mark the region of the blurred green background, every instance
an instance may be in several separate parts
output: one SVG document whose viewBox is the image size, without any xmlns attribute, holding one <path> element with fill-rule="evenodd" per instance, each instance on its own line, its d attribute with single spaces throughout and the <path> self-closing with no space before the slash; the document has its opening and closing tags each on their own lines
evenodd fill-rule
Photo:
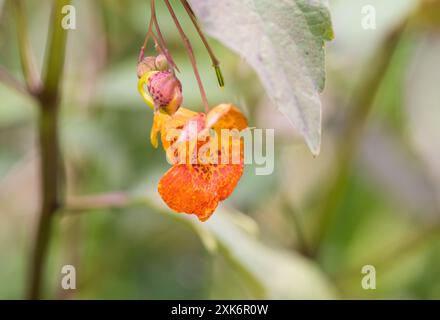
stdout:
<svg viewBox="0 0 440 320">
<path fill-rule="evenodd" d="M 61 214 L 55 217 L 43 297 L 80 299 L 115 298 L 130 299 L 365 298 L 371 299 L 394 298 L 440 299 L 440 242 L 437 235 L 440 230 L 440 28 L 422 23 L 405 31 L 382 81 L 362 137 L 352 152 L 353 169 L 347 171 L 345 184 L 331 222 L 316 254 L 310 256 L 307 246 L 334 172 L 339 171 L 338 152 L 344 139 L 337 135 L 350 108 L 356 108 L 350 101 L 356 83 L 362 83 L 362 70 L 374 65 L 374 53 L 388 33 L 420 2 L 415 0 L 331 0 L 330 5 L 336 38 L 327 48 L 327 85 L 323 95 L 323 144 L 320 157 L 314 158 L 289 123 L 271 104 L 254 72 L 243 59 L 213 39 L 209 39 L 221 63 L 227 87 L 220 89 L 209 59 L 189 20 L 177 2 L 175 8 L 192 42 L 210 103 L 233 102 L 247 114 L 251 126 L 275 129 L 275 173 L 269 176 L 256 176 L 252 166 L 248 166 L 235 191 L 207 223 L 201 224 L 195 218 L 169 213 L 156 194 L 158 180 L 168 167 L 161 150 L 156 150 L 148 143 L 153 114 L 137 94 L 136 62 L 149 20 L 149 0 L 75 0 L 77 29 L 69 32 L 60 124 L 62 149 L 68 197 L 118 192 L 154 199 L 149 203 L 135 203 L 127 207 Z M 26 277 L 39 203 L 38 150 L 36 136 L 37 105 L 31 100 L 0 84 L 0 298 L 20 299 L 25 296 Z M 200 96 L 189 62 L 173 23 L 162 2 L 158 1 L 158 19 L 180 71 L 179 77 L 183 84 L 185 106 L 201 110 Z M 0 64 L 22 81 L 15 22 L 10 1 L 0 0 Z M 36 54 L 38 66 L 42 65 L 52 1 L 27 0 L 25 4 L 31 42 Z M 77 290 L 67 291 L 60 288 L 61 266 L 73 264 L 77 272 Z M 377 30 L 363 30 L 361 8 L 369 3 L 377 9 Z M 363 265 L 376 266 L 377 290 L 364 290 L 361 286 Z"/>
</svg>

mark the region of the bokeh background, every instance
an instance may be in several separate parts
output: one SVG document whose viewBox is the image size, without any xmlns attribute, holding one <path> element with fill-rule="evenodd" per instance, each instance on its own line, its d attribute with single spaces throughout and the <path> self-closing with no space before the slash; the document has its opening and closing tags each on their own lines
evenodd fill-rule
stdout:
<svg viewBox="0 0 440 320">
<path fill-rule="evenodd" d="M 68 198 L 112 193 L 108 196 L 129 195 L 135 199 L 118 207 L 59 213 L 55 219 L 45 276 L 44 297 L 79 299 L 115 298 L 130 299 L 360 298 L 365 299 L 400 298 L 440 299 L 440 209 L 440 22 L 431 16 L 420 18 L 418 23 L 405 29 L 388 67 L 379 79 L 378 90 L 366 93 L 375 97 L 368 118 L 352 125 L 363 130 L 355 144 L 344 148 L 346 138 L 338 135 L 350 113 L 360 106 L 353 104 L 356 87 L 364 84 L 365 70 L 374 69 L 376 56 L 387 36 L 422 1 L 410 0 L 331 0 L 330 5 L 336 38 L 327 48 L 327 85 L 322 97 L 324 122 L 321 156 L 314 158 L 286 119 L 278 113 L 267 97 L 255 73 L 242 58 L 213 39 L 209 39 L 220 61 L 227 87 L 220 89 L 206 51 L 177 1 L 175 8 L 192 42 L 210 103 L 233 102 L 247 114 L 251 126 L 275 129 L 275 172 L 268 176 L 256 176 L 252 166 L 248 166 L 235 191 L 207 223 L 201 224 L 194 218 L 168 212 L 156 193 L 157 180 L 169 168 L 162 152 L 148 143 L 153 114 L 137 94 L 136 62 L 149 20 L 149 0 L 75 0 L 78 28 L 69 34 L 60 120 L 61 142 Z M 0 84 L 0 299 L 25 297 L 26 277 L 37 218 L 39 199 L 38 149 L 36 131 L 38 108 L 33 101 Z M 179 68 L 184 90 L 184 105 L 201 110 L 201 101 L 193 73 L 176 29 L 163 4 L 158 0 L 158 19 Z M 10 1 L 0 0 L 0 64 L 22 81 L 15 22 Z M 31 42 L 40 68 L 43 64 L 51 1 L 26 0 L 25 4 Z M 77 290 L 67 291 L 60 288 L 61 266 L 73 264 L 77 272 Z M 376 7 L 376 30 L 363 30 L 361 9 L 365 4 Z M 376 290 L 364 290 L 361 286 L 363 265 L 376 266 Z M 313 234 L 322 222 L 318 214 L 331 210 L 319 243 L 315 245 Z M 349 158 L 340 157 L 340 152 L 349 152 Z"/>
</svg>

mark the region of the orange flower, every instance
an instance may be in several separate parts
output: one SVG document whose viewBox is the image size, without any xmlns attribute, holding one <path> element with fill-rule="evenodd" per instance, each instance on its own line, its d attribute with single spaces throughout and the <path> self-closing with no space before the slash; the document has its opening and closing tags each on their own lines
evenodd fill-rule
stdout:
<svg viewBox="0 0 440 320">
<path fill-rule="evenodd" d="M 173 116 L 156 111 L 154 118 L 154 122 L 151 132 L 151 142 L 156 148 L 158 144 L 157 135 L 160 131 L 162 144 L 167 153 L 173 154 L 185 151 L 184 162 L 174 162 L 173 167 L 166 172 L 161 179 L 158 186 L 159 193 L 164 201 L 169 207 L 177 212 L 183 212 L 189 214 L 195 214 L 202 221 L 206 221 L 215 210 L 219 202 L 224 200 L 231 194 L 242 175 L 244 166 L 243 147 L 243 142 L 241 138 L 235 140 L 227 135 L 227 140 L 221 139 L 222 129 L 226 129 L 240 131 L 247 128 L 247 120 L 237 107 L 230 104 L 221 104 L 212 109 L 208 114 L 195 112 L 181 107 Z M 239 150 L 238 161 L 234 161 L 234 146 L 238 143 Z M 205 151 L 197 153 L 198 148 L 207 145 L 214 148 L 210 148 Z M 218 139 L 214 139 L 208 132 L 212 129 L 217 135 Z M 207 155 L 205 160 L 200 158 Z"/>
</svg>

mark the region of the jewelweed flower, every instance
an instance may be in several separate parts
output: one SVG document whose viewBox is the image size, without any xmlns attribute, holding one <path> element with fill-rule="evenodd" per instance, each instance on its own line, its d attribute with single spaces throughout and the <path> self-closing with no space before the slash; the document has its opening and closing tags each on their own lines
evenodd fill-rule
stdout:
<svg viewBox="0 0 440 320">
<path fill-rule="evenodd" d="M 243 141 L 240 137 L 234 139 L 229 136 L 224 140 L 223 132 L 233 130 L 238 133 L 248 127 L 246 118 L 237 107 L 231 104 L 220 104 L 206 114 L 194 112 L 185 108 L 181 108 L 172 115 L 160 111 L 155 113 L 153 126 L 151 132 L 151 142 L 154 147 L 158 146 L 158 134 L 160 133 L 163 147 L 167 153 L 180 153 L 184 151 L 183 161 L 175 161 L 172 167 L 161 178 L 158 187 L 159 194 L 167 205 L 175 211 L 190 214 L 194 214 L 202 221 L 206 221 L 215 210 L 219 202 L 225 200 L 234 190 L 243 173 L 244 166 Z M 238 160 L 233 159 L 235 154 L 232 150 L 238 145 Z M 207 145 L 210 148 L 202 148 Z"/>
<path fill-rule="evenodd" d="M 195 76 L 206 113 L 197 113 L 181 107 L 182 101 L 182 86 L 175 74 L 178 69 L 163 38 L 156 16 L 155 1 L 151 1 L 151 18 L 147 34 L 139 53 L 137 69 L 138 83 L 138 90 L 144 100 L 154 111 L 154 119 L 150 139 L 154 147 L 158 146 L 158 134 L 161 133 L 161 140 L 168 159 L 173 157 L 172 168 L 167 171 L 159 182 L 158 191 L 165 203 L 173 210 L 196 215 L 202 222 L 210 217 L 220 201 L 224 200 L 231 194 L 242 175 L 244 166 L 243 141 L 239 132 L 247 128 L 247 120 L 237 107 L 230 104 L 221 104 L 209 111 L 209 103 L 199 74 L 192 47 L 170 3 L 165 2 L 182 39 Z M 181 1 L 196 28 L 211 58 L 220 87 L 225 86 L 219 63 L 197 23 L 196 19 L 190 6 L 186 1 Z M 150 36 L 154 41 L 156 50 L 160 54 L 156 57 L 145 57 L 145 50 Z M 232 135 L 223 135 L 224 131 L 233 131 Z"/>
</svg>

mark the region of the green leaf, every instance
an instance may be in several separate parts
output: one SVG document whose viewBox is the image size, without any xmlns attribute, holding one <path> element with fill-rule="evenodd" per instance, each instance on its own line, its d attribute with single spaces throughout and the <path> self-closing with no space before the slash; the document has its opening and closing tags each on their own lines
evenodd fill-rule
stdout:
<svg viewBox="0 0 440 320">
<path fill-rule="evenodd" d="M 315 263 L 290 250 L 265 245 L 258 238 L 258 226 L 253 219 L 239 212 L 228 209 L 218 208 L 213 216 L 207 222 L 202 223 L 194 216 L 175 213 L 163 208 L 158 199 L 147 200 L 145 199 L 141 202 L 155 209 L 191 226 L 199 236 L 206 249 L 212 254 L 222 254 L 240 274 L 254 294 L 257 299 L 332 299 L 336 297 L 335 289 Z"/>
<path fill-rule="evenodd" d="M 251 218 L 236 212 L 232 213 L 225 210 L 219 209 L 211 219 L 203 224 L 195 219 L 190 219 L 192 225 L 201 237 L 209 250 L 217 249 L 218 253 L 224 255 L 241 274 L 253 290 L 257 298 L 280 299 L 328 299 L 334 297 L 333 289 L 325 277 L 314 263 L 294 252 L 279 248 L 267 246 L 259 241 L 255 234 L 257 230 L 255 222 Z"/>
<path fill-rule="evenodd" d="M 221 206 L 209 220 L 203 223 L 198 220 L 195 216 L 173 212 L 166 208 L 158 196 L 151 191 L 147 197 L 143 196 L 138 200 L 138 204 L 144 204 L 158 213 L 165 214 L 176 220 L 187 224 L 197 233 L 206 249 L 212 254 L 222 254 L 240 274 L 254 294 L 255 298 L 264 299 L 331 299 L 338 298 L 335 289 L 329 280 L 314 262 L 291 250 L 267 245 L 261 242 L 258 236 L 259 231 L 257 223 L 251 218 L 237 211 Z"/>
<path fill-rule="evenodd" d="M 318 95 L 324 89 L 325 79 L 325 56 L 324 41 L 333 39 L 333 34 L 327 0 L 286 0 L 282 1 L 264 0 L 244 0 L 240 1 L 230 0 L 190 0 L 191 4 L 196 14 L 210 35 L 216 38 L 245 58 L 250 65 L 256 70 L 269 96 L 281 112 L 285 115 L 304 138 L 313 154 L 317 155 L 320 149 L 321 135 L 321 103 Z"/>
</svg>

